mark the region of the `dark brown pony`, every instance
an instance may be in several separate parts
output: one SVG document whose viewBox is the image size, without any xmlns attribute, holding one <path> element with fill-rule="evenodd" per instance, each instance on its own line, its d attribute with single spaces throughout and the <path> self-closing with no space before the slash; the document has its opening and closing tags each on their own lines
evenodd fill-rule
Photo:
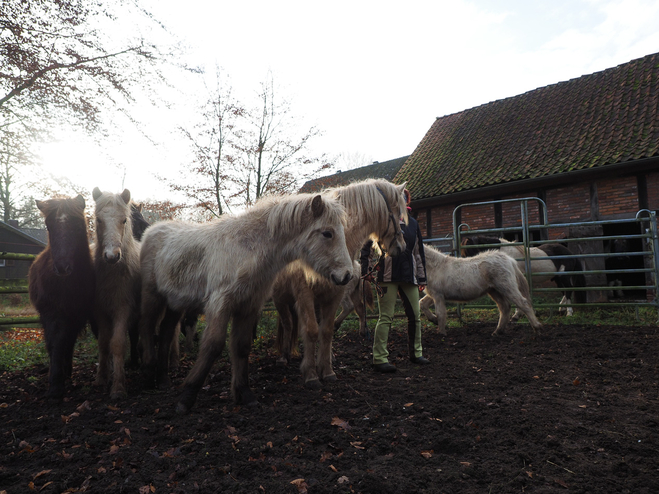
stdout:
<svg viewBox="0 0 659 494">
<path fill-rule="evenodd" d="M 39 313 L 44 331 L 44 336 L 50 361 L 48 398 L 60 399 L 64 396 L 65 380 L 71 377 L 73 352 L 76 339 L 92 316 L 95 280 L 84 215 L 85 199 L 80 195 L 73 199 L 54 199 L 35 202 L 44 216 L 48 232 L 48 245 L 32 264 L 28 274 L 30 300 Z"/>
</svg>

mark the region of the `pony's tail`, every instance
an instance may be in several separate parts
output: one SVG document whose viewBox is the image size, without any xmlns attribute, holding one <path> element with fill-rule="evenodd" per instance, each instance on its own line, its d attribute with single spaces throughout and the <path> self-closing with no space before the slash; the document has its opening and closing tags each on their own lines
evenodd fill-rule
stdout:
<svg viewBox="0 0 659 494">
<path fill-rule="evenodd" d="M 522 296 L 530 302 L 531 302 L 531 298 L 530 289 L 528 282 L 525 276 L 522 272 L 517 265 L 517 262 L 513 260 L 513 265 L 515 269 L 515 273 L 518 287 Z"/>
<path fill-rule="evenodd" d="M 374 300 L 372 288 L 370 283 L 366 282 L 367 283 L 363 283 L 363 287 L 364 293 L 363 299 L 365 302 L 366 306 L 372 310 L 374 310 L 375 306 L 374 305 Z"/>
</svg>

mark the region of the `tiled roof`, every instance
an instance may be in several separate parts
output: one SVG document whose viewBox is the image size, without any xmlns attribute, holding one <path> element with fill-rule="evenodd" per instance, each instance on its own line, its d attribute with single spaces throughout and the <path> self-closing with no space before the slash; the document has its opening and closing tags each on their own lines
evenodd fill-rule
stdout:
<svg viewBox="0 0 659 494">
<path fill-rule="evenodd" d="M 534 90 L 517 96 L 493 102 L 437 119 L 395 178 L 396 183 L 406 182 L 415 199 L 428 198 L 503 183 L 543 177 L 650 157 L 659 156 L 659 54 L 653 54 L 610 69 Z"/>
<path fill-rule="evenodd" d="M 324 189 L 330 187 L 344 186 L 356 181 L 364 180 L 370 178 L 383 178 L 392 181 L 408 156 L 399 158 L 380 163 L 376 163 L 369 165 L 342 172 L 306 182 L 299 191 L 305 193 L 316 192 Z"/>
</svg>

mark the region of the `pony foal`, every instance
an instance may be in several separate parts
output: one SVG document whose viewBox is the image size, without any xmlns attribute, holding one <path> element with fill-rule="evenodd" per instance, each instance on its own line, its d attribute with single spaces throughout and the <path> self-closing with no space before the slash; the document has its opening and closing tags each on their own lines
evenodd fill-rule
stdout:
<svg viewBox="0 0 659 494">
<path fill-rule="evenodd" d="M 497 305 L 500 315 L 497 327 L 492 334 L 496 335 L 506 327 L 509 321 L 511 304 L 515 304 L 527 317 L 536 334 L 542 326 L 535 316 L 530 297 L 529 287 L 525 277 L 517 266 L 516 261 L 509 256 L 499 251 L 485 251 L 474 257 L 464 258 L 457 258 L 443 254 L 429 245 L 424 245 L 428 278 L 427 293 L 420 301 L 420 307 L 430 322 L 437 322 L 440 334 L 446 335 L 446 302 L 467 302 L 488 294 Z M 432 314 L 428 307 L 435 301 L 436 316 Z"/>
<path fill-rule="evenodd" d="M 206 328 L 203 334 L 197 360 L 186 378 L 177 408 L 177 413 L 188 413 L 214 362 L 225 346 L 228 323 L 232 322 L 230 344 L 232 371 L 232 394 L 236 402 L 248 405 L 256 403 L 256 398 L 248 384 L 248 358 L 251 347 L 252 333 L 276 275 L 284 266 L 298 259 L 336 284 L 346 284 L 351 278 L 352 263 L 345 245 L 344 227 L 345 211 L 338 202 L 318 195 L 301 194 L 264 198 L 238 216 L 227 216 L 205 224 L 194 224 L 176 221 L 162 221 L 149 228 L 145 233 L 141 256 L 143 283 L 140 334 L 144 349 L 143 366 L 147 385 L 167 385 L 167 354 L 175 326 L 185 311 L 203 311 L 206 316 Z M 157 359 L 155 353 L 154 332 L 160 320 L 160 335 Z"/>
<path fill-rule="evenodd" d="M 71 377 L 74 346 L 78 335 L 92 318 L 92 310 L 94 299 L 94 274 L 87 235 L 87 228 L 84 216 L 85 200 L 80 194 L 75 199 L 54 199 L 43 201 L 36 200 L 37 206 L 44 216 L 48 232 L 48 244 L 45 250 L 40 253 L 31 265 L 28 275 L 30 300 L 40 314 L 49 361 L 49 387 L 46 396 L 53 399 L 63 398 L 65 380 Z"/>
<path fill-rule="evenodd" d="M 118 399 L 126 396 L 124 363 L 126 347 L 126 337 L 131 328 L 138 324 L 140 303 L 140 276 L 139 263 L 140 243 L 133 237 L 130 202 L 130 191 L 126 188 L 120 195 L 102 191 L 97 186 L 92 194 L 95 201 L 96 237 L 94 263 L 96 275 L 96 297 L 94 312 L 98 329 L 99 365 L 95 384 L 103 386 L 109 382 L 111 368 L 112 376 L 111 399 Z"/>
</svg>

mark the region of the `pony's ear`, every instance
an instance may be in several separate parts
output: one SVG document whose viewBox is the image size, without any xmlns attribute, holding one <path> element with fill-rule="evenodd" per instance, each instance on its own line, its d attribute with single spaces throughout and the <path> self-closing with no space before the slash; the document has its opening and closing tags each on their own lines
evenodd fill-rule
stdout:
<svg viewBox="0 0 659 494">
<path fill-rule="evenodd" d="M 311 205 L 311 210 L 314 218 L 320 217 L 323 213 L 325 209 L 325 205 L 321 196 L 322 195 L 316 195 L 313 199 Z"/>
<path fill-rule="evenodd" d="M 84 197 L 80 194 L 78 194 L 74 199 L 74 200 L 77 204 L 79 206 L 84 210 L 85 206 L 85 201 Z"/>
<path fill-rule="evenodd" d="M 94 201 L 97 201 L 98 199 L 102 194 L 101 190 L 97 187 L 95 187 L 92 192 L 92 194 Z"/>
<path fill-rule="evenodd" d="M 36 200 L 35 200 L 37 207 L 41 212 L 45 212 L 45 209 L 47 205 L 46 201 Z"/>
<path fill-rule="evenodd" d="M 129 204 L 130 198 L 131 197 L 130 192 L 128 189 L 124 189 L 124 190 L 121 195 L 121 197 L 125 204 Z"/>
<path fill-rule="evenodd" d="M 127 205 L 130 201 L 130 190 L 126 189 L 124 189 L 124 190 L 121 194 L 121 200 L 125 202 Z"/>
</svg>

